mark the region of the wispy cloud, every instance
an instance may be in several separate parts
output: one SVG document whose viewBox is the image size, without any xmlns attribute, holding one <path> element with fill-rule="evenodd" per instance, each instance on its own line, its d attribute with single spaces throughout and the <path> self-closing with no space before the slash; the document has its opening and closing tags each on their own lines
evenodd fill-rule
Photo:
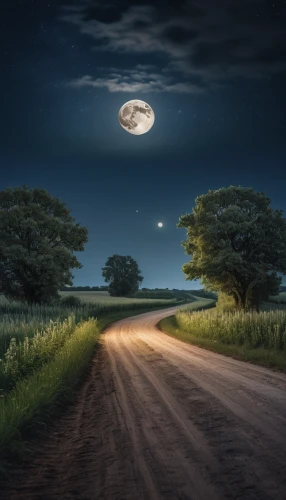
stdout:
<svg viewBox="0 0 286 500">
<path fill-rule="evenodd" d="M 152 73 L 139 69 L 143 66 L 138 64 L 134 69 L 121 71 L 123 70 L 117 69 L 115 73 L 112 67 L 109 72 L 105 67 L 106 76 L 98 78 L 93 78 L 89 75 L 85 75 L 68 83 L 67 85 L 78 88 L 87 87 L 102 88 L 106 88 L 111 92 L 141 92 L 145 93 L 154 92 L 166 92 L 189 93 L 198 93 L 203 91 L 202 87 L 188 82 L 174 82 L 171 77 L 165 76 L 159 73 Z"/>
<path fill-rule="evenodd" d="M 134 92 L 139 90 L 145 92 L 199 92 L 213 86 L 220 85 L 231 79 L 238 77 L 249 78 L 261 78 L 277 72 L 286 71 L 285 27 L 282 17 L 272 3 L 258 0 L 178 0 L 172 8 L 172 3 L 164 4 L 159 0 L 156 7 L 143 0 L 138 5 L 134 2 L 119 0 L 114 4 L 103 4 L 90 0 L 83 0 L 76 6 L 65 6 L 60 20 L 76 25 L 80 32 L 94 41 L 94 51 L 138 54 L 138 60 L 141 54 L 153 56 L 163 55 L 167 62 L 154 74 L 154 67 L 138 66 L 126 74 L 121 70 L 116 70 L 116 75 L 110 74 L 96 78 L 86 75 L 70 84 L 77 86 L 107 87 L 111 92 Z"/>
</svg>

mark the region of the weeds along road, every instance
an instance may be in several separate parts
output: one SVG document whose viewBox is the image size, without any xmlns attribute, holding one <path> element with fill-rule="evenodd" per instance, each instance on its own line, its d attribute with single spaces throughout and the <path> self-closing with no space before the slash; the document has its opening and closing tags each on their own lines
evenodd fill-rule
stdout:
<svg viewBox="0 0 286 500">
<path fill-rule="evenodd" d="M 7 498 L 16 499 L 96 499 L 117 500 L 181 499 L 204 500 L 233 499 L 286 500 L 286 376 L 263 368 L 229 358 L 183 343 L 160 332 L 155 326 L 160 319 L 173 313 L 176 308 L 144 314 L 117 322 L 103 334 L 102 346 L 94 360 L 92 371 L 78 396 L 77 402 L 55 425 L 47 442 L 41 444 L 34 460 L 19 472 Z"/>
</svg>

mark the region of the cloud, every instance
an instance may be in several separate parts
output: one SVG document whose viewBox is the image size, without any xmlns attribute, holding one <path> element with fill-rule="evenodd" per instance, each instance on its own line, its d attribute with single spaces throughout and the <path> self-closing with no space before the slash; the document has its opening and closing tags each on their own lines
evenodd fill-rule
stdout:
<svg viewBox="0 0 286 500">
<path fill-rule="evenodd" d="M 165 76 L 159 73 L 152 73 L 141 69 L 142 65 L 138 64 L 134 69 L 128 70 L 121 70 L 112 68 L 108 71 L 105 67 L 106 76 L 98 78 L 94 78 L 90 75 L 85 75 L 68 83 L 68 85 L 77 88 L 89 87 L 100 88 L 106 88 L 111 92 L 141 92 L 145 93 L 154 92 L 166 92 L 189 93 L 199 93 L 203 91 L 202 87 L 188 82 L 174 82 L 171 77 Z"/>
<path fill-rule="evenodd" d="M 138 65 L 126 75 L 122 70 L 116 70 L 116 74 L 98 78 L 92 78 L 87 75 L 72 83 L 75 86 L 84 86 L 107 87 L 111 92 L 122 91 L 131 92 L 139 90 L 149 92 L 199 92 L 227 82 L 235 78 L 263 78 L 272 74 L 286 71 L 286 55 L 284 18 L 279 11 L 279 2 L 266 2 L 261 0 L 178 0 L 174 3 L 157 0 L 156 7 L 143 0 L 139 1 L 117 0 L 116 4 L 103 4 L 90 0 L 83 0 L 76 6 L 65 6 L 62 11 L 61 20 L 74 25 L 94 43 L 94 50 L 103 52 L 129 54 L 144 55 L 144 61 L 147 55 L 162 61 L 160 70 L 154 73 L 155 79 L 150 76 L 154 71 L 153 65 Z"/>
</svg>

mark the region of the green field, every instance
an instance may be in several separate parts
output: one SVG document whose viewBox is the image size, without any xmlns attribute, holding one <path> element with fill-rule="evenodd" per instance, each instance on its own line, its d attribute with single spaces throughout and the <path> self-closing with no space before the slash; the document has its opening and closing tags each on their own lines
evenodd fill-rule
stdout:
<svg viewBox="0 0 286 500">
<path fill-rule="evenodd" d="M 165 301 L 167 305 L 173 299 L 153 299 L 137 298 L 115 297 L 111 297 L 108 292 L 99 292 L 93 291 L 89 292 L 73 291 L 71 292 L 59 292 L 62 297 L 64 297 L 72 295 L 79 298 L 82 302 L 89 303 L 104 305 L 108 305 L 117 304 L 115 305 L 124 304 L 142 304 L 143 302 L 146 304 L 153 303 L 156 301 L 161 303 Z M 5 295 L 0 295 L 0 304 L 9 304 L 8 300 L 3 296 Z"/>
<path fill-rule="evenodd" d="M 286 292 L 280 292 L 278 296 L 274 296 L 270 297 L 270 301 L 275 303 L 282 304 L 286 304 Z"/>
<path fill-rule="evenodd" d="M 204 298 L 193 295 L 193 299 L 194 297 L 195 301 L 189 304 L 186 304 L 182 306 L 181 310 L 186 312 L 190 312 L 194 310 L 198 311 L 208 309 L 214 307 L 215 303 L 216 302 L 212 299 Z"/>
<path fill-rule="evenodd" d="M 115 305 L 124 304 L 122 305 L 129 304 L 134 304 L 134 305 L 143 303 L 148 305 L 149 304 L 153 304 L 157 302 L 161 303 L 165 303 L 167 304 L 174 301 L 174 299 L 162 299 L 140 298 L 114 297 L 110 296 L 108 292 L 93 292 L 95 291 L 87 292 L 78 292 L 59 292 L 62 297 L 72 295 L 79 298 L 82 301 L 88 303 L 96 303 L 102 305 L 108 305 L 117 304 Z"/>
</svg>

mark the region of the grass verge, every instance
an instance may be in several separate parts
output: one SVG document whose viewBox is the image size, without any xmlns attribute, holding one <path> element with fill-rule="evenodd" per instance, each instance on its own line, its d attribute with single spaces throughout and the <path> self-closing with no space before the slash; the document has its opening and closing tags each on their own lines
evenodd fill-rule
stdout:
<svg viewBox="0 0 286 500">
<path fill-rule="evenodd" d="M 286 372 L 286 358 L 285 353 L 260 347 L 256 348 L 250 348 L 233 344 L 225 344 L 217 340 L 211 340 L 207 338 L 199 337 L 181 329 L 178 324 L 175 316 L 170 316 L 159 321 L 158 327 L 165 333 L 182 341 L 217 353 L 231 357 L 235 359 L 249 362 L 281 371 Z"/>
<path fill-rule="evenodd" d="M 25 449 L 25 443 L 23 437 L 41 427 L 50 419 L 50 415 L 57 405 L 61 405 L 71 398 L 73 388 L 79 381 L 89 365 L 100 335 L 100 331 L 96 319 L 90 319 L 79 324 L 72 335 L 58 352 L 52 361 L 46 364 L 29 377 L 18 382 L 16 386 L 0 403 L 0 446 L 2 457 L 1 465 L 2 473 L 10 463 L 8 458 L 14 455 L 19 456 Z"/>
</svg>

